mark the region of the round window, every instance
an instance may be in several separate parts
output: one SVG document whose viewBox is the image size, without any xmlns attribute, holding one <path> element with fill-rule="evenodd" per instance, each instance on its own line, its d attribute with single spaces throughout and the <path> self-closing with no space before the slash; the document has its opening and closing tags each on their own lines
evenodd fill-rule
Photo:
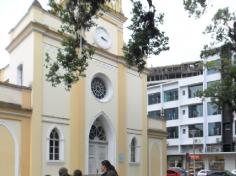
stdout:
<svg viewBox="0 0 236 176">
<path fill-rule="evenodd" d="M 96 77 L 96 78 L 93 79 L 91 85 L 91 87 L 92 91 L 96 98 L 101 99 L 103 99 L 105 97 L 106 93 L 106 86 L 104 82 L 101 78 Z"/>
<path fill-rule="evenodd" d="M 91 83 L 91 90 L 93 94 L 96 98 L 98 100 L 102 102 L 106 102 L 109 101 L 112 96 L 113 92 L 113 91 L 110 79 L 105 75 L 101 73 L 97 73 L 97 74 L 93 76 Z"/>
</svg>

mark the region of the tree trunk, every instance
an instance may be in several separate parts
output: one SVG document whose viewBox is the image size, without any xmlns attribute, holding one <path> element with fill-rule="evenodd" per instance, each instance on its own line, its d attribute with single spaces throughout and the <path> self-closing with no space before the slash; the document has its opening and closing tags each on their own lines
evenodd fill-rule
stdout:
<svg viewBox="0 0 236 176">
<path fill-rule="evenodd" d="M 223 152 L 230 152 L 234 150 L 233 139 L 233 109 L 231 103 L 225 103 L 222 110 L 222 138 Z"/>
</svg>

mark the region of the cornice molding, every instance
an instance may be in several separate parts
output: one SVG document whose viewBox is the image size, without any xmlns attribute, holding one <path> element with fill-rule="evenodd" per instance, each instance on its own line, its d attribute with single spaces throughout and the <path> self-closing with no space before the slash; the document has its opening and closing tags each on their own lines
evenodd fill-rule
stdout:
<svg viewBox="0 0 236 176">
<path fill-rule="evenodd" d="M 19 116 L 27 117 L 31 117 L 32 111 L 32 109 L 26 109 L 21 107 L 21 105 L 10 103 L 0 101 L 0 114 L 10 115 Z"/>
<path fill-rule="evenodd" d="M 167 132 L 163 130 L 155 129 L 148 129 L 148 137 L 151 138 L 149 137 L 153 138 L 162 139 L 166 139 L 167 135 Z"/>
<path fill-rule="evenodd" d="M 30 87 L 22 86 L 14 84 L 12 84 L 5 82 L 1 82 L 0 80 L 0 86 L 3 86 L 15 88 L 25 90 L 32 90 Z"/>
</svg>

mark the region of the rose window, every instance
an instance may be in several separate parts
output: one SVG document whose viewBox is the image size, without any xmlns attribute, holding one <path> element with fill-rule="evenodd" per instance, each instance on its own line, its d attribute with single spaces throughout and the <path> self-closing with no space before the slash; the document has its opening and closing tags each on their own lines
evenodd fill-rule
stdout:
<svg viewBox="0 0 236 176">
<path fill-rule="evenodd" d="M 103 99 L 105 97 L 106 93 L 107 89 L 106 91 L 106 86 L 104 81 L 100 78 L 97 77 L 93 79 L 91 84 L 91 88 L 93 93 L 95 97 L 99 99 Z"/>
</svg>

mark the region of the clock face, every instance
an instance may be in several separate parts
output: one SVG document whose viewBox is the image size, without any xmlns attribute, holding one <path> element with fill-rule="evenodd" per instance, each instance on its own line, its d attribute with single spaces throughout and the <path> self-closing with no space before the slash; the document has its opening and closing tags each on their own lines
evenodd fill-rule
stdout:
<svg viewBox="0 0 236 176">
<path fill-rule="evenodd" d="M 111 39 L 109 34 L 105 28 L 101 27 L 97 27 L 95 32 L 95 36 L 94 36 L 96 44 L 100 47 L 104 49 L 106 49 L 110 48 L 111 44 Z"/>
</svg>

